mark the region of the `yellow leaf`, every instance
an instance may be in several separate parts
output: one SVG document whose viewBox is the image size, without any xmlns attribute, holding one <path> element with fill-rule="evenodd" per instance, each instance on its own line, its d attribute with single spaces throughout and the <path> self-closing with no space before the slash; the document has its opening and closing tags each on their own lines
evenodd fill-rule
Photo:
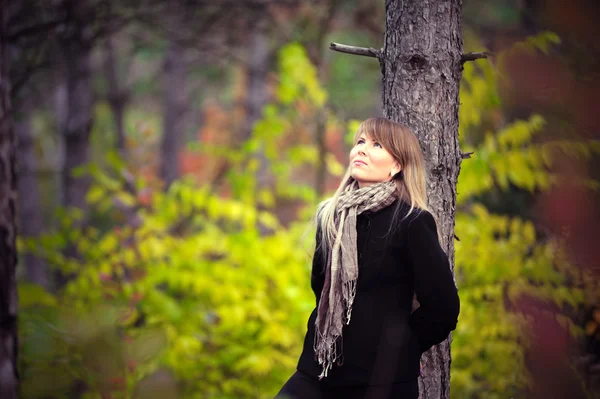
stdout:
<svg viewBox="0 0 600 399">
<path fill-rule="evenodd" d="M 327 171 L 331 174 L 335 176 L 341 176 L 343 175 L 345 171 L 343 165 L 338 162 L 333 154 L 329 153 L 325 155 L 325 160 Z"/>
</svg>

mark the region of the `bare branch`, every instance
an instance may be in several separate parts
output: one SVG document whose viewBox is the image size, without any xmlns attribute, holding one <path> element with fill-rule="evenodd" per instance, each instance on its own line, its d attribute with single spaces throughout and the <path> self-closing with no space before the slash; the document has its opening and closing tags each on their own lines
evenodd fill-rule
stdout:
<svg viewBox="0 0 600 399">
<path fill-rule="evenodd" d="M 349 54 L 356 55 L 379 58 L 381 54 L 381 51 L 373 48 L 367 48 L 345 45 L 333 42 L 330 45 L 330 49 L 336 51 Z"/>
<path fill-rule="evenodd" d="M 472 154 L 475 152 L 468 152 L 466 153 L 461 153 L 461 158 L 464 159 L 470 159 Z"/>
<path fill-rule="evenodd" d="M 55 20 L 41 23 L 35 23 L 30 26 L 24 27 L 14 31 L 11 31 L 8 36 L 8 40 L 13 43 L 17 41 L 26 37 L 35 36 L 41 34 L 46 34 L 53 29 L 67 22 L 65 18 Z"/>
<path fill-rule="evenodd" d="M 464 54 L 461 57 L 461 63 L 463 64 L 468 61 L 475 61 L 473 60 L 488 58 L 488 56 L 490 56 L 494 55 L 493 53 L 489 52 L 472 52 Z"/>
</svg>

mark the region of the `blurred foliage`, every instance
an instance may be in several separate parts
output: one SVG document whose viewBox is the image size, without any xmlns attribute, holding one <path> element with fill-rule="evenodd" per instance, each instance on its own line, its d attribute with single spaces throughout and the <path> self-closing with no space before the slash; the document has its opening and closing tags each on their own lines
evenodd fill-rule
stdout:
<svg viewBox="0 0 600 399">
<path fill-rule="evenodd" d="M 327 101 L 327 93 L 319 82 L 316 69 L 311 63 L 304 48 L 295 42 L 280 48 L 278 60 L 278 71 L 279 83 L 276 89 L 278 102 L 264 106 L 262 119 L 255 123 L 250 139 L 236 148 L 229 145 L 220 145 L 204 142 L 193 143 L 189 146 L 203 154 L 217 154 L 227 160 L 229 167 L 227 175 L 233 196 L 249 204 L 270 208 L 275 206 L 277 200 L 296 200 L 308 204 L 314 204 L 318 200 L 311 177 L 301 171 L 307 167 L 314 167 L 318 161 L 318 150 L 315 145 L 312 131 L 315 127 L 315 121 Z M 326 167 L 330 174 L 339 175 L 343 173 L 342 166 L 333 157 L 327 156 Z M 332 115 L 325 115 L 329 123 L 340 124 Z M 258 176 L 269 184 L 259 184 Z"/>
<path fill-rule="evenodd" d="M 461 87 L 460 128 L 459 137 L 463 152 L 473 152 L 472 156 L 462 163 L 459 177 L 455 234 L 459 239 L 455 244 L 455 271 L 461 299 L 461 312 L 457 329 L 453 334 L 453 358 L 451 380 L 453 398 L 498 398 L 517 397 L 528 385 L 524 353 L 529 340 L 527 320 L 520 310 L 522 295 L 530 295 L 548 304 L 557 319 L 576 339 L 584 332 L 574 319 L 583 304 L 585 289 L 598 289 L 588 275 L 567 262 L 560 237 L 548 238 L 537 232 L 533 223 L 522 218 L 490 213 L 479 200 L 484 193 L 494 192 L 509 194 L 512 189 L 526 190 L 532 193 L 546 190 L 561 179 L 551 172 L 550 166 L 558 152 L 585 158 L 600 150 L 597 143 L 570 141 L 550 141 L 534 140 L 544 127 L 544 117 L 534 114 L 528 120 L 503 121 L 498 85 L 499 74 L 490 62 L 465 63 Z M 545 50 L 557 40 L 554 34 L 542 33 L 516 46 Z M 595 186 L 596 182 L 582 181 L 579 183 Z"/>
<path fill-rule="evenodd" d="M 166 367 L 178 379 L 181 397 L 259 397 L 273 391 L 295 365 L 306 320 L 314 300 L 303 287 L 308 286 L 307 252 L 300 243 L 306 224 L 300 223 L 267 236 L 260 236 L 257 226 L 259 221 L 277 229 L 275 216 L 238 200 L 222 198 L 212 193 L 210 187 L 197 187 L 183 180 L 173 184 L 167 193 L 154 192 L 147 206 L 126 190 L 125 183 L 105 172 L 94 171 L 97 180 L 87 196 L 90 202 L 104 210 L 106 204 L 123 203 L 124 209 L 136 209 L 134 218 L 138 220 L 103 232 L 91 227 L 80 230 L 73 226 L 73 215 L 64 215 L 62 229 L 41 243 L 29 243 L 37 254 L 51 260 L 54 266 L 71 277 L 57 298 L 21 285 L 24 328 L 21 331 L 26 353 L 43 341 L 55 343 L 46 347 L 47 357 L 23 355 L 24 386 L 32 388 L 24 397 L 45 397 L 49 392 L 37 392 L 35 389 L 49 389 L 55 397 L 62 397 L 55 384 L 40 385 L 32 382 L 54 377 L 56 361 L 64 360 L 62 374 L 64 390 L 83 383 L 87 391 L 131 398 L 139 381 Z M 57 250 L 67 242 L 75 242 L 80 260 L 66 259 Z M 106 217 L 116 218 L 114 207 L 106 205 Z"/>
<path fill-rule="evenodd" d="M 304 243 L 311 226 L 304 218 L 284 228 L 271 210 L 276 198 L 293 197 L 312 207 L 317 198 L 310 186 L 288 184 L 292 168 L 316 162 L 316 149 L 302 143 L 286 146 L 302 114 L 321 107 L 327 98 L 302 47 L 292 43 L 280 51 L 278 101 L 265 107 L 262 119 L 256 124 L 251 138 L 237 149 L 203 146 L 201 150 L 219 154 L 231 161 L 230 197 L 219 194 L 214 186 L 198 186 L 189 178 L 181 178 L 164 193 L 151 179 L 134 173 L 115 153 L 106 154 L 101 164 L 93 163 L 77 171 L 94 179 L 86 197 L 100 223 L 79 227 L 80 212 L 75 209 L 60 211 L 61 228 L 36 240 L 20 241 L 21 250 L 35 253 L 68 278 L 63 288 L 55 296 L 29 284 L 20 284 L 23 397 L 65 397 L 77 392 L 84 397 L 137 397 L 162 378 L 162 386 L 173 386 L 163 397 L 207 397 L 216 398 L 271 397 L 295 367 L 305 331 L 306 320 L 315 303 L 309 284 L 309 248 Z M 257 179 L 262 155 L 277 178 L 275 187 L 258 187 Z M 74 244 L 78 257 L 66 257 L 62 250 Z M 271 233 L 261 234 L 260 227 L 266 227 Z M 307 73 L 298 74 L 297 64 Z"/>
<path fill-rule="evenodd" d="M 93 183 L 86 197 L 98 222 L 81 226 L 79 212 L 73 208 L 59 212 L 60 228 L 38 239 L 19 241 L 21 251 L 36 253 L 66 277 L 66 284 L 54 295 L 24 282 L 19 288 L 22 387 L 25 398 L 100 397 L 127 398 L 155 397 L 232 398 L 271 397 L 294 370 L 314 301 L 309 282 L 309 218 L 318 199 L 310 172 L 318 162 L 325 162 L 329 174 L 340 175 L 344 168 L 331 153 L 319 161 L 313 135 L 318 114 L 325 112 L 326 124 L 340 128 L 340 143 L 353 135 L 358 121 L 343 122 L 322 109 L 331 101 L 303 47 L 294 43 L 284 46 L 279 52 L 277 99 L 266 106 L 249 139 L 236 147 L 201 141 L 192 146 L 195 151 L 224 159 L 227 164 L 226 189 L 182 178 L 164 192 L 151 176 L 135 168 L 136 155 L 126 161 L 109 152 L 78 172 L 92 176 Z M 587 157 L 595 149 L 577 142 L 536 142 L 545 120 L 539 115 L 509 123 L 503 121 L 497 71 L 489 62 L 466 63 L 461 87 L 460 136 L 462 151 L 475 153 L 461 167 L 456 225 L 456 273 L 461 299 L 461 313 L 457 331 L 453 334 L 452 395 L 457 398 L 503 398 L 515 396 L 527 383 L 524 356 L 526 321 L 517 311 L 520 293 L 531 294 L 556 305 L 558 318 L 575 334 L 581 334 L 580 328 L 573 325 L 570 310 L 579 308 L 588 280 L 565 263 L 559 241 L 543 237 L 529 220 L 490 213 L 478 199 L 486 192 L 506 192 L 513 187 L 533 192 L 547 189 L 560 178 L 548 172 L 556 150 Z M 275 213 L 279 200 L 293 200 L 299 204 L 299 219 L 283 227 Z M 152 129 L 137 124 L 131 127 L 131 139 L 145 140 Z M 62 249 L 74 244 L 77 257 L 66 257 Z M 99 132 L 111 129 L 105 120 L 95 127 Z M 107 111 L 99 105 L 96 117 L 107 119 Z M 530 43 L 548 41 L 541 35 Z M 156 121 L 151 114 L 143 120 Z"/>
</svg>

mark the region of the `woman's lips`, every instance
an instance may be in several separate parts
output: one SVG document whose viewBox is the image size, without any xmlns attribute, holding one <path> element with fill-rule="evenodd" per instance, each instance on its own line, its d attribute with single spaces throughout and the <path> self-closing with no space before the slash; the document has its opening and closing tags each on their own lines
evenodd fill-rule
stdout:
<svg viewBox="0 0 600 399">
<path fill-rule="evenodd" d="M 366 162 L 360 160 L 356 160 L 352 163 L 355 165 L 362 165 L 366 166 L 367 165 Z"/>
</svg>

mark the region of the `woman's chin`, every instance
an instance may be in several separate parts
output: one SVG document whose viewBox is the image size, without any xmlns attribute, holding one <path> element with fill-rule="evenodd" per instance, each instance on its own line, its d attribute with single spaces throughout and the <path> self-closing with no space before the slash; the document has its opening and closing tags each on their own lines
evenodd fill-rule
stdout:
<svg viewBox="0 0 600 399">
<path fill-rule="evenodd" d="M 369 178 L 359 173 L 351 173 L 351 177 L 358 182 L 360 188 L 361 187 L 371 185 L 376 183 L 389 181 L 392 179 L 381 179 Z"/>
<path fill-rule="evenodd" d="M 352 176 L 358 183 L 359 187 L 363 187 L 367 185 L 372 184 L 372 182 L 364 177 L 365 176 L 361 176 L 358 174 L 352 174 Z"/>
<path fill-rule="evenodd" d="M 359 171 L 354 172 L 354 170 L 351 174 L 351 177 L 355 180 L 359 182 L 359 183 L 365 180 L 365 176 Z"/>
</svg>

